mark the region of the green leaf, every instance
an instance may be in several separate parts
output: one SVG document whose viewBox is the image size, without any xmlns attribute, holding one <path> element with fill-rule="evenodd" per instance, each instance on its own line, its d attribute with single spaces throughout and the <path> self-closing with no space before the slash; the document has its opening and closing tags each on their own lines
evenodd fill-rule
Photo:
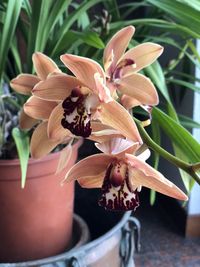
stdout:
<svg viewBox="0 0 200 267">
<path fill-rule="evenodd" d="M 149 76 L 152 81 L 156 86 L 167 101 L 167 102 L 171 103 L 171 102 L 168 91 L 165 80 L 165 75 L 164 77 L 163 71 L 158 61 L 155 61 L 155 62 L 146 68 L 145 68 L 144 72 Z"/>
<path fill-rule="evenodd" d="M 200 87 L 193 84 L 192 83 L 177 79 L 171 78 L 165 80 L 168 81 L 170 83 L 171 83 L 175 84 L 180 85 L 187 88 L 197 92 L 200 92 Z"/>
<path fill-rule="evenodd" d="M 72 31 L 68 31 L 63 37 L 61 42 L 60 42 L 58 47 L 57 47 L 55 56 L 56 56 L 62 53 L 66 53 L 68 51 L 69 54 L 69 50 L 73 50 L 71 49 L 78 40 L 79 43 L 83 43 L 83 42 L 80 37 L 80 33 L 78 32 Z M 50 54 L 50 51 L 49 52 Z"/>
<path fill-rule="evenodd" d="M 153 205 L 155 204 L 156 196 L 156 191 L 155 191 L 151 189 L 150 192 L 150 205 L 154 206 Z"/>
<path fill-rule="evenodd" d="M 137 25 L 147 26 L 149 27 L 162 29 L 163 31 L 172 33 L 176 33 L 176 35 L 178 35 L 191 38 L 191 37 L 196 38 L 200 38 L 200 34 L 192 30 L 191 29 L 180 24 L 175 23 L 170 21 L 171 22 L 164 20 L 160 19 L 156 19 L 146 18 L 145 19 L 141 19 L 127 20 L 114 22 L 110 24 L 110 29 L 119 29 L 126 26 L 130 25 L 139 26 Z"/>
<path fill-rule="evenodd" d="M 123 19 L 127 18 L 131 13 L 137 11 L 135 10 L 141 7 L 148 6 L 150 5 L 144 2 L 146 1 L 134 2 L 133 1 L 130 3 L 125 3 L 120 5 L 119 8 L 121 11 L 122 17 Z"/>
<path fill-rule="evenodd" d="M 177 43 L 174 39 L 167 36 L 167 37 L 163 34 L 159 35 L 161 36 L 148 35 L 144 35 L 144 39 L 145 37 L 144 41 L 147 42 L 155 42 L 161 44 L 170 45 L 179 49 L 181 49 L 181 47 L 178 42 Z"/>
<path fill-rule="evenodd" d="M 159 145 L 160 145 L 161 141 L 160 129 L 158 124 L 157 124 L 155 120 L 152 120 L 151 127 L 152 133 L 152 137 L 155 142 Z M 153 157 L 153 165 L 155 169 L 158 169 L 159 161 L 160 156 L 159 155 L 158 153 L 154 152 Z"/>
<path fill-rule="evenodd" d="M 191 190 L 192 189 L 190 185 L 191 184 L 191 180 L 193 180 L 191 176 L 187 173 L 181 169 L 179 167 L 179 171 L 184 185 L 186 190 L 188 194 Z M 178 146 L 174 145 L 173 145 L 175 153 L 175 154 L 177 157 L 182 159 L 182 160 L 187 162 L 188 161 L 188 157 L 185 156 L 185 154 L 183 154 L 181 150 Z"/>
<path fill-rule="evenodd" d="M 55 1 L 51 0 L 45 1 L 47 0 L 34 0 L 32 6 L 32 14 L 30 22 L 30 27 L 28 39 L 28 56 L 27 54 L 28 68 L 29 72 L 33 71 L 32 70 L 32 54 L 36 51 L 44 52 L 46 48 L 47 44 L 51 43 L 51 35 L 56 36 L 55 32 L 57 32 L 55 29 L 63 15 L 66 15 L 67 9 L 71 1 L 72 0 L 59 0 Z M 57 37 L 60 38 L 60 36 Z"/>
<path fill-rule="evenodd" d="M 160 129 L 158 125 L 155 120 L 152 120 L 151 127 L 152 133 L 152 137 L 155 142 L 159 145 L 160 145 L 161 140 Z M 158 153 L 154 152 L 153 155 L 153 161 L 152 166 L 156 169 L 158 169 L 159 162 L 160 156 Z M 155 191 L 151 189 L 150 192 L 150 204 L 153 205 L 154 205 L 156 198 L 156 193 Z"/>
<path fill-rule="evenodd" d="M 25 186 L 27 170 L 29 157 L 29 134 L 17 128 L 13 128 L 12 133 L 17 149 L 20 162 L 21 172 L 21 187 L 24 188 Z"/>
<path fill-rule="evenodd" d="M 67 11 L 69 4 L 70 6 L 71 0 L 58 0 L 52 3 L 54 4 L 51 7 L 51 11 L 48 15 L 48 19 L 47 20 L 43 26 L 43 32 L 42 37 L 43 35 L 44 46 L 46 46 L 48 39 L 49 41 L 49 36 L 55 28 L 56 24 L 63 15 Z"/>
<path fill-rule="evenodd" d="M 88 14 L 85 12 L 82 13 L 84 14 L 81 14 L 78 20 L 78 28 L 82 29 L 83 30 L 87 28 L 89 26 L 90 22 Z"/>
<path fill-rule="evenodd" d="M 13 56 L 17 71 L 15 72 L 18 74 L 22 73 L 22 69 L 21 60 L 18 47 L 16 38 L 15 41 L 14 39 L 11 45 L 11 49 Z"/>
<path fill-rule="evenodd" d="M 200 128 L 200 123 L 199 123 L 195 121 L 189 117 L 182 115 L 179 114 L 178 116 L 180 121 L 181 125 L 187 128 L 193 129 L 194 128 Z"/>
<path fill-rule="evenodd" d="M 112 18 L 113 22 L 115 19 L 116 21 L 120 19 L 120 14 L 118 4 L 116 0 L 108 0 L 110 1 L 105 1 L 105 6 L 107 11 L 108 9 L 110 16 L 111 14 Z"/>
<path fill-rule="evenodd" d="M 28 34 L 28 41 L 27 54 L 27 58 L 28 72 L 32 73 L 32 55 L 38 48 L 39 50 L 39 41 L 40 43 L 38 31 L 39 25 L 43 24 L 42 23 L 41 21 L 42 13 L 41 15 L 42 9 L 42 3 L 44 6 L 44 0 L 34 0 L 32 4 L 32 14 L 31 18 L 30 23 Z M 46 10 L 48 10 L 48 3 L 47 1 L 47 6 Z M 42 14 L 44 15 L 45 18 L 46 16 L 46 14 Z"/>
<path fill-rule="evenodd" d="M 104 0 L 87 0 L 89 1 L 85 1 L 74 11 L 73 11 L 63 23 L 63 24 L 58 31 L 54 42 L 52 42 L 51 47 L 51 52 L 50 56 L 53 57 L 54 57 L 55 54 L 57 54 L 57 49 L 65 36 L 65 35 L 70 28 L 73 24 L 73 23 L 77 21 L 82 13 L 85 12 L 93 6 L 100 2 L 106 1 Z"/>
<path fill-rule="evenodd" d="M 192 185 L 194 185 L 194 183 L 190 181 L 192 181 L 194 180 L 190 178 L 192 177 L 180 168 L 178 169 L 184 185 L 188 193 L 192 190 Z M 186 162 L 191 160 L 189 158 L 188 160 L 188 155 L 184 154 L 177 144 L 172 139 L 172 145 L 174 150 L 175 156 L 181 159 Z M 174 105 L 168 104 L 168 112 L 172 119 L 179 125 L 179 120 L 178 115 L 175 110 L 173 106 Z"/>
<path fill-rule="evenodd" d="M 189 0 L 183 0 L 181 1 L 188 5 L 197 10 L 200 11 L 200 9 L 199 0 L 191 0 L 193 1 Z"/>
<path fill-rule="evenodd" d="M 14 1 L 12 0 L 8 0 L 7 2 L 4 21 L 1 37 L 0 48 L 0 88 L 1 86 L 1 82 L 7 58 L 8 53 L 13 37 L 18 20 L 23 0 Z"/>
<path fill-rule="evenodd" d="M 62 53 L 68 52 L 72 53 L 73 47 L 77 43 L 78 45 L 82 44 L 86 44 L 92 47 L 94 47 L 98 49 L 103 49 L 105 46 L 103 42 L 96 32 L 87 32 L 83 33 L 76 31 L 68 31 L 65 35 L 57 48 L 56 55 Z M 83 52 L 83 50 L 81 51 L 82 52 Z"/>
<path fill-rule="evenodd" d="M 23 0 L 22 8 L 25 10 L 29 18 L 30 19 L 32 12 L 31 8 L 31 4 L 30 4 L 29 0 Z"/>
<path fill-rule="evenodd" d="M 81 39 L 87 44 L 98 49 L 103 49 L 105 46 L 103 42 L 96 32 L 87 32 L 81 35 Z"/>
<path fill-rule="evenodd" d="M 200 63 L 200 55 L 198 50 L 197 49 L 195 43 L 194 45 L 194 41 L 193 43 L 190 39 L 188 42 L 188 44 L 189 46 L 194 55 Z"/>
<path fill-rule="evenodd" d="M 199 34 L 200 34 L 200 29 L 199 24 L 200 26 L 200 20 L 199 11 L 198 11 L 191 6 L 187 5 L 186 4 L 176 0 L 164 0 L 160 1 L 154 0 L 147 0 L 148 3 L 150 3 L 170 15 L 176 20 L 187 27 Z"/>
<path fill-rule="evenodd" d="M 181 72 L 173 70 L 172 72 L 172 76 L 174 74 L 182 77 L 187 79 L 188 80 L 199 82 L 200 82 L 200 79 L 196 77 L 196 76 Z"/>
<path fill-rule="evenodd" d="M 187 158 L 187 161 L 190 162 L 195 163 L 200 161 L 200 145 L 193 137 L 189 132 L 173 119 L 169 116 L 157 108 L 154 108 L 152 112 L 153 119 L 155 119 L 159 124 L 162 129 L 163 129 L 165 133 L 171 140 L 181 151 Z"/>
</svg>

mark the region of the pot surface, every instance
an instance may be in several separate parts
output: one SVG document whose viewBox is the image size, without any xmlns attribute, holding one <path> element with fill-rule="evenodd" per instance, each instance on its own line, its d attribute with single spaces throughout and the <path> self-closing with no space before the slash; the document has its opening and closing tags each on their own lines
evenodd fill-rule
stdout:
<svg viewBox="0 0 200 267">
<path fill-rule="evenodd" d="M 60 253 L 71 246 L 71 240 L 73 216 L 74 188 L 74 183 L 66 183 L 61 187 L 61 183 L 67 171 L 75 162 L 77 158 L 78 147 L 77 143 L 74 147 L 73 152 L 67 165 L 59 174 L 55 175 L 60 153 L 51 154 L 41 160 L 35 160 L 31 159 L 29 163 L 25 189 L 21 189 L 20 172 L 19 160 L 7 160 L 0 161 L 0 252 L 0 262 L 14 262 L 32 260 L 52 256 Z"/>
</svg>

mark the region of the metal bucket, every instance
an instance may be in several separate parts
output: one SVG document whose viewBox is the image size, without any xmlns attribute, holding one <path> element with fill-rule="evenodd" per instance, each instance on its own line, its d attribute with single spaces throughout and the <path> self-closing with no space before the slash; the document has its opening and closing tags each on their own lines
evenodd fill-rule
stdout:
<svg viewBox="0 0 200 267">
<path fill-rule="evenodd" d="M 100 237 L 78 248 L 74 248 L 67 252 L 56 256 L 34 261 L 30 261 L 21 263 L 4 264 L 0 264 L 0 267 L 27 267 L 31 266 L 38 267 L 134 267 L 134 251 L 139 250 L 140 240 L 140 226 L 139 222 L 136 218 L 132 217 L 130 212 L 127 212 L 117 224 L 110 230 L 106 233 Z"/>
</svg>

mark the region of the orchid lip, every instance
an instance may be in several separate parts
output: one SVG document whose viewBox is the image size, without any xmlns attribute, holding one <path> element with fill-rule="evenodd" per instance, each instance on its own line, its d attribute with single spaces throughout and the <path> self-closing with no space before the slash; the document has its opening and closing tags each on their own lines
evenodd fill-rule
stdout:
<svg viewBox="0 0 200 267">
<path fill-rule="evenodd" d="M 117 162 L 114 161 L 109 165 L 107 169 L 102 187 L 102 195 L 100 199 L 99 200 L 98 204 L 108 210 L 121 210 L 125 211 L 130 210 L 134 210 L 139 206 L 139 202 L 138 193 L 137 189 L 133 190 L 132 185 L 129 180 L 128 172 L 127 167 L 125 163 Z"/>
<path fill-rule="evenodd" d="M 87 96 L 83 95 L 78 88 L 75 88 L 72 92 L 70 96 L 65 99 L 62 104 L 62 106 L 64 110 L 64 115 L 63 113 L 64 118 L 61 121 L 61 125 L 65 128 L 71 131 L 74 135 L 79 136 L 81 136 L 85 138 L 89 137 L 92 131 L 90 122 L 91 114 L 88 114 L 88 113 L 85 106 L 85 100 Z"/>
</svg>

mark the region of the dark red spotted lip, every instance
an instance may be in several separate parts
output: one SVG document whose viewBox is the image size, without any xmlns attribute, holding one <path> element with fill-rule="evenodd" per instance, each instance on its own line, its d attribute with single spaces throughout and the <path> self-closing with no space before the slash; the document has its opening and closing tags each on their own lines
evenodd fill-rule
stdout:
<svg viewBox="0 0 200 267">
<path fill-rule="evenodd" d="M 72 134 L 86 138 L 90 136 L 92 131 L 90 120 L 91 118 L 91 114 L 88 114 L 86 109 L 84 105 L 84 103 L 86 96 L 82 94 L 77 89 L 72 91 L 71 95 L 64 100 L 62 104 L 63 109 L 64 113 L 63 114 L 64 118 L 62 118 L 61 123 L 62 127 L 66 129 L 70 130 Z"/>
<path fill-rule="evenodd" d="M 105 176 L 102 187 L 102 194 L 98 202 L 99 205 L 103 207 L 107 210 L 120 211 L 126 211 L 131 210 L 135 211 L 136 209 L 139 205 L 139 199 L 137 189 L 134 191 L 131 189 L 130 191 L 130 185 L 128 180 L 129 178 L 127 174 L 127 172 L 125 178 L 121 184 L 117 187 L 113 186 L 110 177 L 112 170 L 115 165 L 115 163 L 111 163 L 108 167 Z"/>
</svg>

